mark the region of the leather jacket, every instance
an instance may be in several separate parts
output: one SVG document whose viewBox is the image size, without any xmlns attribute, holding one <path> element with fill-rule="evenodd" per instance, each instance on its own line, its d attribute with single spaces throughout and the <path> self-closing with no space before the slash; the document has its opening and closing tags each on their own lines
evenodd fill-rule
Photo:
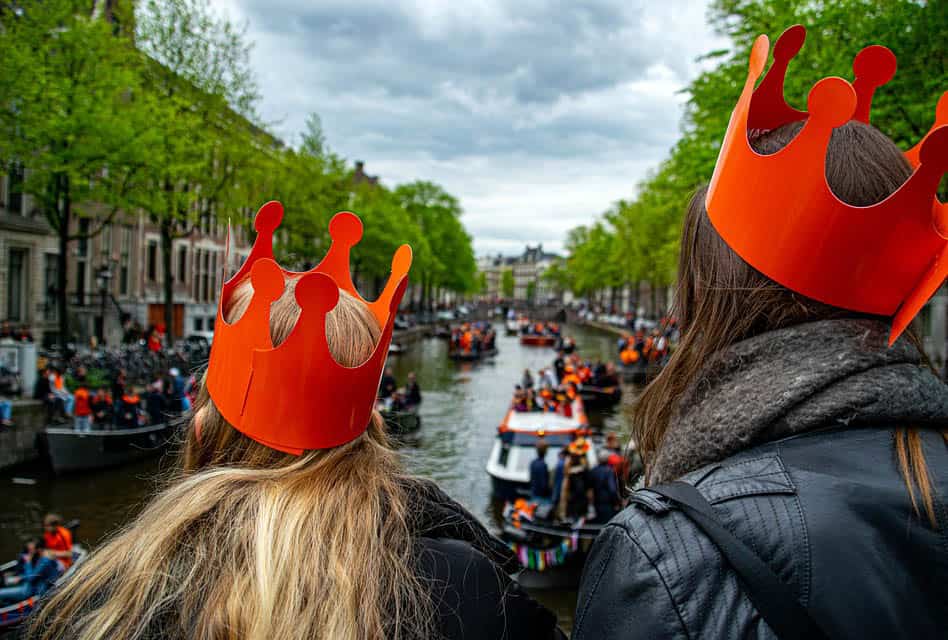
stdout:
<svg viewBox="0 0 948 640">
<path fill-rule="evenodd" d="M 683 476 L 712 503 L 722 523 L 753 550 L 797 595 L 799 600 L 830 638 L 948 638 L 948 446 L 938 430 L 922 430 L 922 441 L 933 489 L 938 526 L 933 528 L 919 499 L 920 516 L 915 512 L 896 462 L 891 428 L 876 427 L 822 429 L 762 444 Z M 607 525 L 595 543 L 584 569 L 573 636 L 575 640 L 737 638 L 775 638 L 745 594 L 737 577 L 710 540 L 681 512 L 670 508 L 664 497 L 645 489 L 634 493 L 631 504 Z"/>
</svg>

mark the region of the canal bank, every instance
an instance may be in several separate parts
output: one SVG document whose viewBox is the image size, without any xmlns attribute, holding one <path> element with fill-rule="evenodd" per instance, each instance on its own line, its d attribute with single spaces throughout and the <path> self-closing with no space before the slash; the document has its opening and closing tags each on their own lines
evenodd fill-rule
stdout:
<svg viewBox="0 0 948 640">
<path fill-rule="evenodd" d="M 447 358 L 447 341 L 428 337 L 409 344 L 406 352 L 388 359 L 400 385 L 411 371 L 416 373 L 425 397 L 420 409 L 423 423 L 419 431 L 404 438 L 397 446 L 409 472 L 435 480 L 448 494 L 457 499 L 493 530 L 498 532 L 500 506 L 490 497 L 490 482 L 484 468 L 498 427 L 508 408 L 514 385 L 521 379 L 525 367 L 535 372 L 550 365 L 555 355 L 551 348 L 522 347 L 516 337 L 498 336 L 500 353 L 486 362 L 457 364 Z M 173 452 L 163 457 L 97 473 L 54 477 L 40 463 L 0 473 L 0 485 L 6 498 L 0 505 L 0 559 L 14 557 L 25 537 L 36 534 L 44 514 L 52 510 L 67 519 L 81 519 L 77 539 L 91 546 L 132 519 L 150 495 L 165 481 L 174 462 Z M 616 341 L 611 333 L 570 324 L 564 331 L 575 337 L 581 353 L 593 358 L 612 358 Z M 557 612 L 567 629 L 571 623 L 576 594 L 573 589 L 535 592 L 537 597 Z M 625 434 L 627 421 L 625 413 L 635 392 L 629 390 L 620 406 L 590 416 L 594 424 Z"/>
</svg>

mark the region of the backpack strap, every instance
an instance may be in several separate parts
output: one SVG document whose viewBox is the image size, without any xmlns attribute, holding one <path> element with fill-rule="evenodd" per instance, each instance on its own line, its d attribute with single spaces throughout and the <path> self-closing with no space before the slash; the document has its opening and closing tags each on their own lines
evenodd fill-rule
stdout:
<svg viewBox="0 0 948 640">
<path fill-rule="evenodd" d="M 723 525 L 713 507 L 693 485 L 680 481 L 647 487 L 647 490 L 665 497 L 672 506 L 688 517 L 715 545 L 739 577 L 745 593 L 767 624 L 780 640 L 827 640 L 827 636 L 812 618 L 806 608 L 802 606 L 791 588 L 786 584 L 745 544 Z"/>
</svg>

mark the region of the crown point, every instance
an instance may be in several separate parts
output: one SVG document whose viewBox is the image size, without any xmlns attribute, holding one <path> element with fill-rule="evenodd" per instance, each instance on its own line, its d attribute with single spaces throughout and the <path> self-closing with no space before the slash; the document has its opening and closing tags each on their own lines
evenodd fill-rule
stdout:
<svg viewBox="0 0 948 640">
<path fill-rule="evenodd" d="M 948 91 L 945 91 L 940 97 L 937 103 L 936 110 L 936 124 L 948 124 Z"/>
<path fill-rule="evenodd" d="M 285 288 L 285 281 L 283 273 L 279 266 L 273 261 L 269 259 L 260 259 L 253 264 L 250 276 L 255 296 L 258 296 L 267 301 L 275 301 L 282 295 Z"/>
<path fill-rule="evenodd" d="M 399 247 L 393 257 L 391 270 L 393 274 L 401 275 L 408 272 L 412 263 L 413 255 L 412 249 L 409 245 L 405 244 Z"/>
<path fill-rule="evenodd" d="M 856 78 L 864 80 L 873 87 L 879 87 L 889 82 L 895 74 L 897 67 L 897 61 L 893 52 L 886 47 L 879 45 L 871 45 L 860 51 L 853 60 L 853 71 Z"/>
<path fill-rule="evenodd" d="M 272 234 L 279 226 L 285 213 L 281 203 L 277 201 L 271 201 L 266 203 L 261 207 L 256 216 L 254 222 L 254 229 L 259 234 Z"/>
<path fill-rule="evenodd" d="M 298 304 L 303 310 L 327 313 L 337 305 L 340 294 L 339 289 L 334 280 L 328 275 L 316 272 L 306 274 L 297 281 L 295 295 Z"/>
<path fill-rule="evenodd" d="M 797 24 L 786 29 L 778 38 L 775 44 L 773 54 L 776 61 L 787 62 L 798 54 L 805 41 L 806 35 L 806 30 L 803 25 Z"/>
<path fill-rule="evenodd" d="M 755 41 L 752 47 L 749 62 L 749 74 L 756 78 L 762 73 L 766 65 L 769 51 L 769 40 L 767 36 L 762 34 Z"/>
<path fill-rule="evenodd" d="M 821 80 L 814 85 L 808 96 L 808 108 L 811 120 L 828 127 L 834 128 L 843 125 L 851 119 L 857 104 L 857 97 L 854 89 L 846 80 L 836 77 L 829 77 Z"/>
<path fill-rule="evenodd" d="M 353 213 L 344 211 L 336 214 L 331 220 L 329 226 L 329 232 L 334 242 L 340 242 L 347 246 L 353 246 L 358 243 L 362 237 L 363 231 L 363 226 L 361 220 Z"/>
</svg>

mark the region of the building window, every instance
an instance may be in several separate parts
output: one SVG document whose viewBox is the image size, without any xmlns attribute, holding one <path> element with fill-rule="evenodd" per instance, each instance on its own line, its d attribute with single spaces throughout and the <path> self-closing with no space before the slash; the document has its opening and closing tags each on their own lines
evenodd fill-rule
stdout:
<svg viewBox="0 0 948 640">
<path fill-rule="evenodd" d="M 187 257 L 187 245 L 183 245 L 179 247 L 178 253 L 177 276 L 177 281 L 181 283 L 186 283 Z"/>
<path fill-rule="evenodd" d="M 129 294 L 130 266 L 130 253 L 132 241 L 132 228 L 124 224 L 121 229 L 119 279 L 119 294 L 124 296 Z"/>
<path fill-rule="evenodd" d="M 76 262 L 76 277 L 75 304 L 78 306 L 85 306 L 86 290 L 86 263 L 83 259 Z"/>
<path fill-rule="evenodd" d="M 212 253 L 212 259 L 211 268 L 209 273 L 209 277 L 211 284 L 208 301 L 209 302 L 213 300 L 218 289 L 217 277 L 218 267 L 218 257 L 220 252 L 216 251 Z"/>
<path fill-rule="evenodd" d="M 26 291 L 27 249 L 21 248 L 10 248 L 8 256 L 8 279 L 7 302 L 7 319 L 14 321 L 26 321 L 26 312 L 25 308 L 27 295 Z"/>
<path fill-rule="evenodd" d="M 59 257 L 57 254 L 45 253 L 44 258 L 44 319 L 49 322 L 55 322 L 58 318 L 58 312 L 57 289 Z"/>
<path fill-rule="evenodd" d="M 157 260 L 158 246 L 156 241 L 149 241 L 147 246 L 146 267 L 146 276 L 149 282 L 153 282 L 157 280 Z"/>
<path fill-rule="evenodd" d="M 201 284 L 201 292 L 199 300 L 204 302 L 208 301 L 210 284 L 209 280 L 210 258 L 210 252 L 205 250 L 203 257 Z"/>
<path fill-rule="evenodd" d="M 193 329 L 195 332 L 199 332 L 203 331 L 204 321 L 203 317 L 195 317 L 193 320 Z"/>
<path fill-rule="evenodd" d="M 23 165 L 17 162 L 13 162 L 9 165 L 8 176 L 8 182 L 6 206 L 10 213 L 21 215 L 23 214 L 23 194 L 24 172 Z"/>
<path fill-rule="evenodd" d="M 78 245 L 78 257 L 88 257 L 88 249 L 89 241 L 88 237 L 90 225 L 90 220 L 87 218 L 80 218 L 78 225 L 79 236 Z"/>
<path fill-rule="evenodd" d="M 100 250 L 104 258 L 107 260 L 112 253 L 112 224 L 106 224 L 102 229 L 100 239 Z"/>
</svg>

